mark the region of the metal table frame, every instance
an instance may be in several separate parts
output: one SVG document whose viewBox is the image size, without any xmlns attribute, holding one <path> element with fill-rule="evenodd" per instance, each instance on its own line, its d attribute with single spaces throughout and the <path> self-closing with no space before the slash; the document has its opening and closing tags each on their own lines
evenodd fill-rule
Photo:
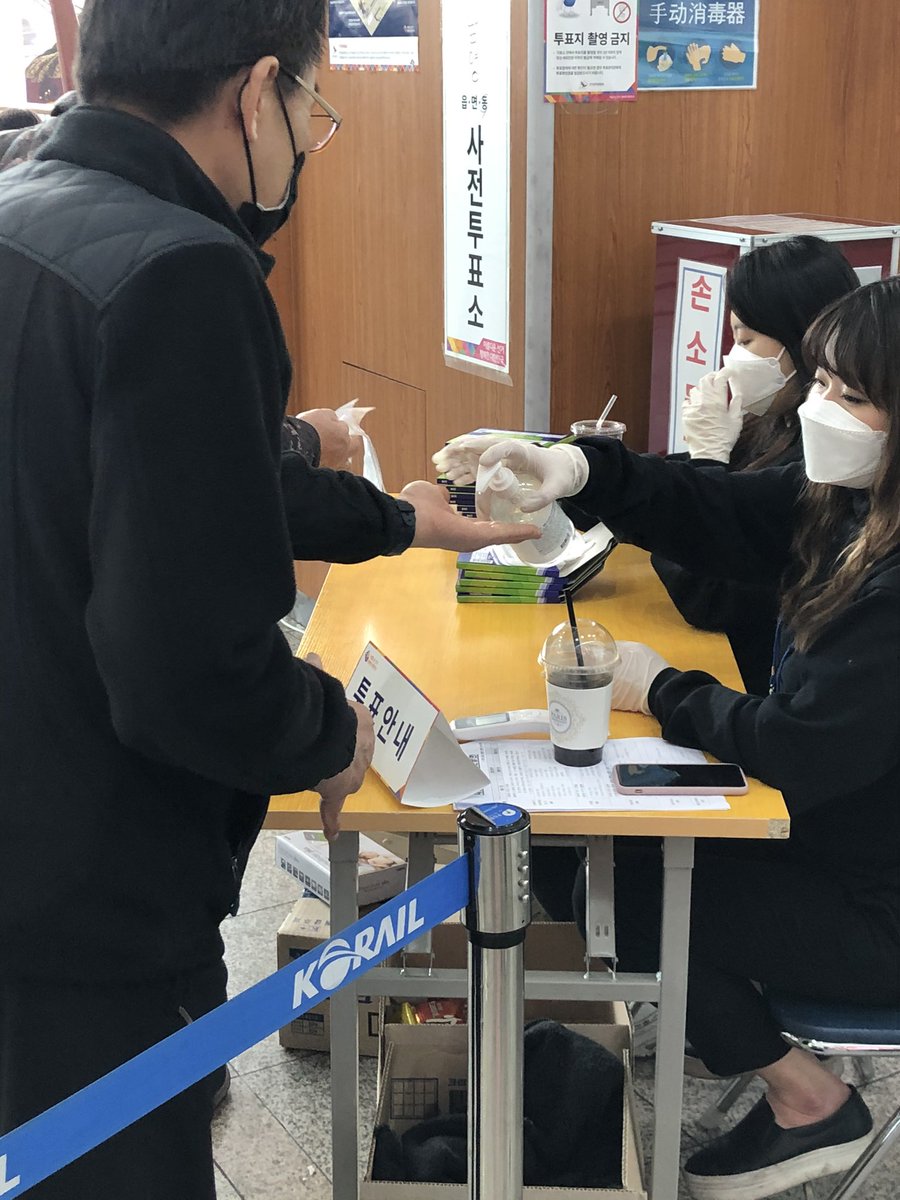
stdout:
<svg viewBox="0 0 900 1200">
<path fill-rule="evenodd" d="M 664 838 L 661 954 L 659 975 L 614 973 L 590 970 L 591 959 L 615 955 L 615 933 L 612 900 L 612 839 L 536 836 L 533 843 L 586 845 L 588 854 L 587 949 L 585 973 L 526 971 L 525 998 L 543 1000 L 642 1000 L 659 1002 L 651 1200 L 677 1200 L 679 1184 L 685 1019 L 694 838 Z M 359 1091 L 357 989 L 349 986 L 331 999 L 331 1065 L 333 1137 L 333 1200 L 357 1200 L 359 1191 L 358 1106 Z M 466 995 L 467 977 L 465 970 L 399 968 L 378 968 L 365 976 L 365 993 L 382 996 L 440 998 Z M 331 848 L 332 926 L 337 931 L 357 920 L 357 867 L 359 834 L 345 831 Z M 447 834 L 411 833 L 407 885 L 414 884 L 434 871 L 434 845 L 454 841 Z M 410 951 L 430 950 L 430 936 L 411 946 Z"/>
</svg>

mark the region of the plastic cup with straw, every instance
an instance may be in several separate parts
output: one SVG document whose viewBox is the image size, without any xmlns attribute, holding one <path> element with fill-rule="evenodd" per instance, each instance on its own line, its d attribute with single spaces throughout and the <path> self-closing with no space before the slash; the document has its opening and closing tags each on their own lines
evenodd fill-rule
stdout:
<svg viewBox="0 0 900 1200">
<path fill-rule="evenodd" d="M 608 737 L 612 686 L 618 655 L 614 639 L 602 625 L 590 619 L 577 621 L 571 589 L 564 592 L 569 618 L 557 626 L 546 640 L 539 660 L 545 671 L 551 738 L 555 759 L 564 765 L 579 767 L 594 765 L 601 761 L 605 743 Z"/>
</svg>

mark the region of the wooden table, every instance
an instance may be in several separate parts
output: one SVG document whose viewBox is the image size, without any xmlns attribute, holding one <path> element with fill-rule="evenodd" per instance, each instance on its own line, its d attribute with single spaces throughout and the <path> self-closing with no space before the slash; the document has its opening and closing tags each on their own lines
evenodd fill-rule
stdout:
<svg viewBox="0 0 900 1200">
<path fill-rule="evenodd" d="M 380 559 L 362 566 L 333 566 L 300 651 L 319 653 L 328 672 L 348 680 L 367 642 L 372 641 L 450 718 L 546 705 L 545 683 L 536 659 L 547 634 L 566 616 L 559 605 L 457 605 L 454 555 L 416 550 L 399 559 Z M 527 992 L 537 998 L 585 996 L 586 987 L 595 998 L 659 999 L 660 1018 L 657 1048 L 653 1200 L 675 1200 L 678 1190 L 684 1025 L 691 880 L 694 838 L 787 838 L 790 821 L 780 794 L 754 780 L 746 796 L 731 796 L 729 810 L 685 813 L 538 813 L 532 817 L 533 834 L 571 837 L 594 847 L 610 846 L 612 836 L 650 836 L 664 838 L 664 894 L 660 976 L 572 976 L 568 985 L 541 972 L 529 973 Z M 615 550 L 604 572 L 578 595 L 578 614 L 598 620 L 618 639 L 647 642 L 675 667 L 707 669 L 725 684 L 743 691 L 727 638 L 690 629 L 678 614 L 641 551 L 623 545 Z M 361 792 L 346 802 L 341 838 L 332 850 L 332 926 L 337 931 L 356 920 L 356 867 L 359 831 L 394 831 L 423 836 L 411 838 L 410 883 L 434 862 L 421 849 L 431 836 L 454 834 L 457 815 L 450 809 L 403 808 L 371 771 Z M 355 1200 L 357 1193 L 356 1106 L 352 1098 L 358 1091 L 356 997 L 350 988 L 331 999 L 335 1200 Z M 272 798 L 266 824 L 275 828 L 308 828 L 318 826 L 318 797 L 308 794 Z M 660 736 L 656 720 L 637 714 L 613 713 L 612 737 Z M 383 974 L 383 987 L 398 986 L 397 972 L 373 972 L 367 981 Z M 441 979 L 445 995 L 452 994 L 448 979 Z"/>
</svg>

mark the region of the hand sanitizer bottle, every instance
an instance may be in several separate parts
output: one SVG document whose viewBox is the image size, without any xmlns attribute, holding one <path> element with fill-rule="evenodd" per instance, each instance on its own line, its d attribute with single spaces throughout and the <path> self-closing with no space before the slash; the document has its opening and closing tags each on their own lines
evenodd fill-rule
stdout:
<svg viewBox="0 0 900 1200">
<path fill-rule="evenodd" d="M 479 469 L 476 484 L 476 512 L 481 519 L 500 522 L 534 524 L 541 529 L 541 537 L 510 547 L 511 551 L 523 562 L 532 565 L 554 565 L 567 557 L 579 535 L 559 504 L 554 502 L 533 513 L 523 513 L 520 506 L 526 496 L 539 490 L 539 482 L 529 475 L 517 475 L 501 462 L 492 467 Z"/>
</svg>

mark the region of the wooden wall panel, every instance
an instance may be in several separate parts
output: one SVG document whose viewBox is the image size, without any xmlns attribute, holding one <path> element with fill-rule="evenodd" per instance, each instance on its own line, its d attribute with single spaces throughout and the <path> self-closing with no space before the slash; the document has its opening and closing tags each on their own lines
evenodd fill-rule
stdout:
<svg viewBox="0 0 900 1200">
<path fill-rule="evenodd" d="M 446 367 L 443 357 L 443 217 L 440 4 L 435 0 L 421 0 L 419 73 L 320 72 L 319 88 L 346 118 L 339 134 L 324 153 L 311 157 L 303 175 L 297 216 L 292 222 L 294 284 L 298 323 L 292 337 L 298 407 L 336 406 L 345 400 L 345 362 L 425 393 L 426 452 L 420 455 L 413 476 L 433 477 L 429 454 L 450 437 L 485 423 L 521 426 L 523 418 L 525 0 L 514 0 L 512 163 L 511 387 Z"/>
<path fill-rule="evenodd" d="M 422 463 L 428 459 L 426 392 L 345 363 L 343 375 L 345 390 L 348 399 L 358 398 L 362 407 L 375 407 L 375 412 L 366 417 L 364 427 L 375 445 L 383 475 L 386 491 L 399 492 L 404 484 L 422 475 Z M 362 462 L 357 466 L 361 474 Z"/>
<path fill-rule="evenodd" d="M 645 447 L 649 390 L 655 242 L 650 221 L 706 217 L 731 213 L 806 212 L 894 222 L 900 219 L 900 104 L 900 5 L 894 0 L 847 4 L 839 0 L 762 0 L 759 86 L 756 91 L 640 94 L 635 103 L 561 108 L 556 119 L 553 425 L 560 430 L 584 414 L 586 400 L 620 393 L 617 416 L 629 424 L 629 445 Z"/>
</svg>

